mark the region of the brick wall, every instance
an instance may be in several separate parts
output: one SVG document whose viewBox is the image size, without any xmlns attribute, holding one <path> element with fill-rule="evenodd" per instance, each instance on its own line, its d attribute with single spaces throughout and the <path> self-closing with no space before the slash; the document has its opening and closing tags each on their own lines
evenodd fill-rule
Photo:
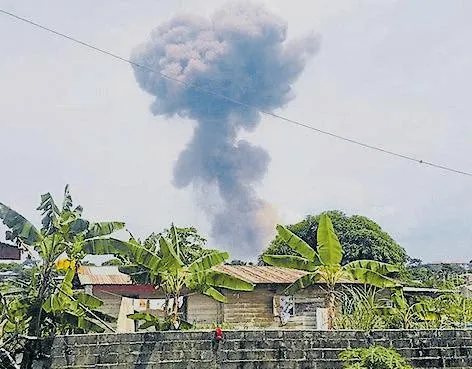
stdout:
<svg viewBox="0 0 472 369">
<path fill-rule="evenodd" d="M 50 352 L 50 358 L 36 363 L 36 368 L 57 368 L 80 369 L 93 368 L 116 369 L 152 369 L 156 368 L 177 369 L 191 368 L 206 369 L 274 369 L 278 368 L 293 369 L 321 369 L 340 368 L 341 364 L 337 359 L 339 353 L 345 348 L 367 346 L 370 342 L 395 347 L 418 368 L 461 368 L 472 367 L 472 330 L 406 330 L 376 331 L 369 335 L 365 332 L 347 331 L 332 331 L 272 330 L 262 331 L 225 331 L 225 339 L 214 352 L 211 341 L 213 333 L 201 331 L 84 335 L 56 337 L 53 342 L 43 342 L 45 352 Z"/>
</svg>

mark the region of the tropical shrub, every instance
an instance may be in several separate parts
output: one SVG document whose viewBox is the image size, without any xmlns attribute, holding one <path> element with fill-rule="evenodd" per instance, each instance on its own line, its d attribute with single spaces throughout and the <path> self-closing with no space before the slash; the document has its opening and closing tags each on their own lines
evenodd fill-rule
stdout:
<svg viewBox="0 0 472 369">
<path fill-rule="evenodd" d="M 375 345 L 368 348 L 362 348 L 348 349 L 340 353 L 339 357 L 343 362 L 343 367 L 346 369 L 413 369 L 407 362 L 395 349 L 381 346 L 375 346 Z"/>
<path fill-rule="evenodd" d="M 81 262 L 86 255 L 83 246 L 86 241 L 93 240 L 110 241 L 106 236 L 124 227 L 124 223 L 114 222 L 91 223 L 83 218 L 81 205 L 74 207 L 68 186 L 65 187 L 63 203 L 59 208 L 50 193 L 41 196 L 41 202 L 38 208 L 42 215 L 41 228 L 37 228 L 23 216 L 0 202 L 0 218 L 7 227 L 6 239 L 14 242 L 32 258 L 37 261 L 28 275 L 30 280 L 13 280 L 14 287 L 3 300 L 4 319 L 2 323 L 2 331 L 4 335 L 26 335 L 32 337 L 41 337 L 67 333 L 102 332 L 107 326 L 108 315 L 100 314 L 97 310 L 103 302 L 90 295 L 73 291 L 72 283 Z M 30 367 L 34 354 L 34 341 L 28 341 L 24 348 L 22 368 Z"/>
</svg>

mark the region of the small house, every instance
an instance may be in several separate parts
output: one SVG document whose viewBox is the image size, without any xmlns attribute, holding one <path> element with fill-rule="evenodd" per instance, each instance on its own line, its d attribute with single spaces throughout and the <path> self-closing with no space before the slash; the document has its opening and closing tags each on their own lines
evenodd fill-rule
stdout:
<svg viewBox="0 0 472 369">
<path fill-rule="evenodd" d="M 188 322 L 197 325 L 216 323 L 223 323 L 237 327 L 257 326 L 274 327 L 282 325 L 295 328 L 302 327 L 317 329 L 326 329 L 326 310 L 325 293 L 321 283 L 301 291 L 292 296 L 286 296 L 284 290 L 299 278 L 306 274 L 306 272 L 298 270 L 269 266 L 250 266 L 222 265 L 214 268 L 217 270 L 254 284 L 254 290 L 249 292 L 225 290 L 223 294 L 227 297 L 227 303 L 220 303 L 202 294 L 192 294 L 187 297 L 186 308 L 186 318 Z"/>
<path fill-rule="evenodd" d="M 21 254 L 20 250 L 17 246 L 1 242 L 0 243 L 0 260 L 20 260 L 21 256 Z"/>
<path fill-rule="evenodd" d="M 116 318 L 116 322 L 109 324 L 119 332 L 131 332 L 135 331 L 135 323 L 131 320 L 126 318 L 127 315 L 131 314 L 140 309 L 142 302 L 146 302 L 151 298 L 155 298 L 159 297 L 153 285 L 147 285 L 133 284 L 129 275 L 120 272 L 117 266 L 81 266 L 77 274 L 78 280 L 78 287 L 82 289 L 87 293 L 92 295 L 103 301 L 103 305 L 100 310 L 104 313 Z"/>
</svg>

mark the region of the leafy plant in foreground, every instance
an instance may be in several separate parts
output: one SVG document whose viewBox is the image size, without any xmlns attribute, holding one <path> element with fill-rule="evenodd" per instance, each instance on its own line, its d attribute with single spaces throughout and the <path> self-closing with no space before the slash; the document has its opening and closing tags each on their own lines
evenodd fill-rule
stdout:
<svg viewBox="0 0 472 369">
<path fill-rule="evenodd" d="M 381 346 L 372 346 L 368 348 L 362 348 L 348 349 L 340 353 L 339 357 L 343 362 L 343 367 L 346 369 L 413 369 L 401 355 L 394 349 Z"/>
<path fill-rule="evenodd" d="M 23 216 L 0 202 L 0 218 L 7 227 L 6 238 L 16 243 L 33 258 L 37 260 L 36 265 L 32 268 L 29 281 L 15 280 L 17 292 L 7 297 L 6 320 L 3 325 L 3 332 L 12 335 L 25 335 L 38 338 L 63 333 L 81 333 L 91 331 L 100 332 L 104 330 L 106 316 L 96 310 L 102 303 L 92 296 L 84 293 L 73 293 L 72 282 L 81 262 L 86 255 L 83 246 L 85 242 L 92 240 L 110 241 L 106 236 L 124 227 L 124 223 L 114 222 L 91 223 L 83 218 L 81 205 L 74 207 L 68 186 L 66 186 L 62 205 L 58 206 L 49 192 L 41 196 L 41 202 L 38 208 L 42 215 L 41 228 L 36 227 Z M 35 354 L 34 341 L 28 341 L 25 346 L 22 364 L 22 368 L 30 367 Z"/>
</svg>

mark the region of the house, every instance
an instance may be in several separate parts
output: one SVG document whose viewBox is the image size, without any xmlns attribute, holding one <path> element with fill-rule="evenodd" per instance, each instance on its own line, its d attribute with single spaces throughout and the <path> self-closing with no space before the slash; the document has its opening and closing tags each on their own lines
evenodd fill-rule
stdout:
<svg viewBox="0 0 472 369">
<path fill-rule="evenodd" d="M 468 271 L 472 269 L 472 263 L 468 262 L 465 262 L 460 261 L 456 262 L 435 262 L 423 264 L 423 265 L 428 267 L 434 270 L 438 270 L 445 269 L 454 272 Z"/>
<path fill-rule="evenodd" d="M 120 272 L 117 266 L 81 266 L 78 271 L 76 285 L 79 288 L 103 301 L 103 305 L 100 310 L 104 313 L 113 316 L 117 320 L 109 325 L 119 332 L 131 332 L 135 331 L 135 322 L 125 317 L 129 314 L 131 314 L 140 309 L 139 304 L 140 301 L 146 301 L 151 298 L 155 298 L 159 297 L 155 289 L 152 285 L 139 285 L 133 284 L 129 275 Z"/>
<path fill-rule="evenodd" d="M 20 250 L 17 246 L 0 242 L 0 260 L 20 260 L 21 256 L 21 254 Z"/>
<path fill-rule="evenodd" d="M 223 265 L 214 268 L 217 270 L 255 284 L 254 290 L 249 292 L 227 290 L 223 292 L 227 299 L 227 303 L 220 303 L 202 294 L 192 294 L 187 297 L 186 310 L 186 319 L 191 323 L 197 325 L 213 323 L 225 323 L 236 327 L 241 326 L 254 326 L 277 327 L 283 324 L 287 327 L 297 328 L 301 327 L 322 329 L 326 327 L 326 309 L 325 292 L 320 284 L 300 291 L 293 296 L 286 296 L 284 292 L 285 288 L 307 273 L 303 271 L 270 266 L 250 266 Z"/>
<path fill-rule="evenodd" d="M 323 284 L 318 284 L 298 292 L 293 296 L 285 296 L 284 289 L 307 272 L 297 270 L 268 266 L 242 266 L 224 265 L 215 267 L 215 269 L 254 284 L 254 291 L 242 291 L 222 290 L 228 303 L 220 303 L 201 293 L 186 293 L 182 306 L 184 319 L 198 327 L 217 323 L 230 325 L 236 327 L 277 327 L 283 325 L 289 328 L 300 328 L 325 329 L 327 311 Z M 104 302 L 102 311 L 117 318 L 114 328 L 120 331 L 133 331 L 135 327 L 125 316 L 137 311 L 144 311 L 159 314 L 163 313 L 163 305 L 165 296 L 151 285 L 141 285 L 133 284 L 129 276 L 120 272 L 117 266 L 98 267 L 86 266 L 79 269 L 78 278 L 81 288 L 99 298 Z"/>
</svg>

